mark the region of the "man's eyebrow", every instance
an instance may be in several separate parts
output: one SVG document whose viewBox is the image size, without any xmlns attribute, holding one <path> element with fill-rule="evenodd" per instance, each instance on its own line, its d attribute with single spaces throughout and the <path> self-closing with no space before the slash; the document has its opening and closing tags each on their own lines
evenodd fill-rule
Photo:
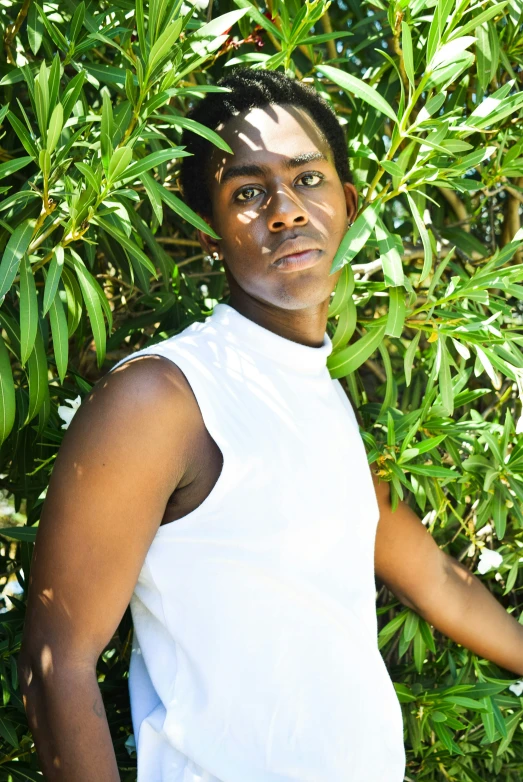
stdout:
<svg viewBox="0 0 523 782">
<path fill-rule="evenodd" d="M 220 184 L 224 184 L 231 179 L 239 177 L 248 176 L 260 177 L 267 173 L 268 167 L 252 164 L 246 164 L 244 165 L 232 166 L 226 170 L 221 179 Z M 308 152 L 296 156 L 285 161 L 284 166 L 287 170 L 297 168 L 307 163 L 315 161 L 324 161 L 328 162 L 328 158 L 322 152 Z"/>
<path fill-rule="evenodd" d="M 323 161 L 328 162 L 328 158 L 323 153 L 319 152 L 308 152 L 296 156 L 286 161 L 285 167 L 290 169 L 299 167 L 304 164 L 315 161 Z"/>
</svg>

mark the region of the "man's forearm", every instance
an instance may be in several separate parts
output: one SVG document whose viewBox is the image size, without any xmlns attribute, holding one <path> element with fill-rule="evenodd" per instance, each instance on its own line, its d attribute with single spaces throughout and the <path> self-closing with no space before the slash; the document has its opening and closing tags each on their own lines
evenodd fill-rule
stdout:
<svg viewBox="0 0 523 782">
<path fill-rule="evenodd" d="M 94 671 L 71 668 L 53 667 L 51 660 L 47 678 L 43 671 L 37 672 L 30 662 L 23 661 L 20 666 L 22 694 L 30 728 L 33 734 L 41 769 L 47 782 L 119 782 L 120 778 L 102 699 Z"/>
<path fill-rule="evenodd" d="M 519 675 L 523 675 L 523 626 L 513 617 L 503 607 L 475 575 L 455 559 L 447 556 L 447 577 L 441 585 L 435 588 L 431 598 L 422 606 L 416 606 L 417 613 L 441 632 L 477 655 Z"/>
</svg>

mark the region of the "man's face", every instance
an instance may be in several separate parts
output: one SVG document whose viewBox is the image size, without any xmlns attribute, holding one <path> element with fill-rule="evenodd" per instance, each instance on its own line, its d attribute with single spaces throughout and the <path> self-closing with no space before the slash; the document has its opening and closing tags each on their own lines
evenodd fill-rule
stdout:
<svg viewBox="0 0 523 782">
<path fill-rule="evenodd" d="M 215 149 L 210 162 L 208 183 L 213 211 L 211 225 L 222 239 L 215 243 L 202 233 L 200 237 L 208 252 L 219 251 L 231 286 L 253 298 L 280 308 L 295 310 L 316 306 L 328 300 L 341 272 L 330 275 L 333 258 L 344 234 L 357 209 L 357 195 L 353 185 L 341 183 L 333 161 L 332 152 L 307 111 L 289 106 L 275 105 L 242 113 L 216 129 L 233 150 L 234 156 Z"/>
</svg>

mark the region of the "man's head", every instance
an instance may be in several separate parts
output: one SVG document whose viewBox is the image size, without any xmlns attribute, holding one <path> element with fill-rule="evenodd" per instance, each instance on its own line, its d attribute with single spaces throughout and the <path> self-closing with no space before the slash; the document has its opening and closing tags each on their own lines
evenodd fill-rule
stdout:
<svg viewBox="0 0 523 782">
<path fill-rule="evenodd" d="M 219 242 L 200 232 L 200 240 L 207 253 L 217 252 L 224 265 L 233 295 L 246 296 L 283 309 L 301 309 L 326 303 L 340 274 L 329 274 L 335 252 L 357 208 L 357 194 L 350 181 L 344 133 L 333 111 L 315 90 L 277 72 L 239 69 L 218 83 L 232 92 L 208 94 L 189 116 L 218 133 L 234 151 L 233 155 L 220 150 L 200 136 L 186 130 L 182 142 L 193 155 L 182 159 L 181 185 L 187 203 L 207 220 L 221 238 Z"/>
</svg>

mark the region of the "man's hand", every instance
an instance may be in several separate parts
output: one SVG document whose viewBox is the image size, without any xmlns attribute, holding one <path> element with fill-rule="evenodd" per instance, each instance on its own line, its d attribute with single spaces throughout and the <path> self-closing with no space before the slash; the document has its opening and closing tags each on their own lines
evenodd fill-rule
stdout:
<svg viewBox="0 0 523 782">
<path fill-rule="evenodd" d="M 375 570 L 377 575 L 405 605 L 415 611 L 438 630 L 477 655 L 519 675 L 523 675 L 523 628 L 493 596 L 483 583 L 464 566 L 441 550 L 415 513 L 404 503 L 400 503 L 396 511 L 392 511 L 388 484 L 380 481 L 373 475 L 380 511 L 375 550 Z"/>
</svg>

